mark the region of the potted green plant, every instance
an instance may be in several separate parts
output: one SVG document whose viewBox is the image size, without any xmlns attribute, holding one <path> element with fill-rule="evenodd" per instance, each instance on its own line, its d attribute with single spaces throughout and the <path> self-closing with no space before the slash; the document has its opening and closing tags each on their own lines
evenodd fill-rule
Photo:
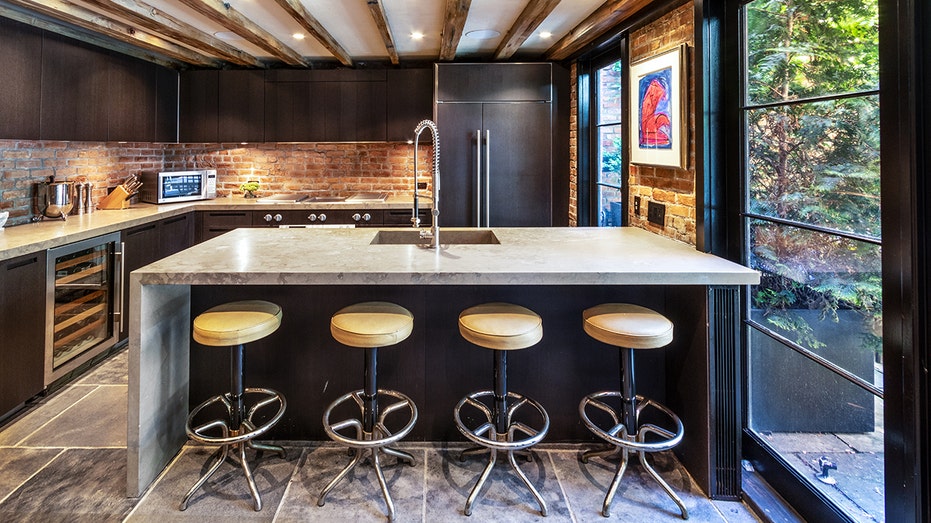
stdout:
<svg viewBox="0 0 931 523">
<path fill-rule="evenodd" d="M 248 181 L 240 184 L 240 190 L 242 191 L 245 198 L 257 198 L 255 193 L 259 188 L 259 181 Z"/>
</svg>

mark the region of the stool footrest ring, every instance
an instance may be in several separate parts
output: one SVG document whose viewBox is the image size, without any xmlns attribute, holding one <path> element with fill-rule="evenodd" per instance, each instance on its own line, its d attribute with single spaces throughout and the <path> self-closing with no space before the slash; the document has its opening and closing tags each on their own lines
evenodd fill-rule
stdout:
<svg viewBox="0 0 931 523">
<path fill-rule="evenodd" d="M 415 404 L 408 396 L 396 391 L 384 389 L 378 389 L 377 394 L 394 398 L 399 400 L 385 407 L 380 407 L 373 431 L 369 433 L 363 432 L 363 423 L 362 419 L 350 418 L 334 423 L 330 423 L 330 417 L 334 409 L 351 399 L 360 408 L 360 413 L 364 412 L 363 394 L 365 390 L 359 389 L 341 396 L 328 406 L 323 416 L 323 424 L 325 432 L 332 440 L 353 448 L 376 448 L 394 444 L 408 435 L 413 428 L 418 418 L 418 412 Z M 388 430 L 385 423 L 386 419 L 390 414 L 406 408 L 409 413 L 409 421 L 397 432 L 393 433 Z M 355 428 L 356 437 L 348 437 L 338 432 L 349 428 Z M 376 433 L 380 433 L 380 437 L 376 437 Z"/>
<path fill-rule="evenodd" d="M 493 409 L 480 400 L 489 398 L 494 401 L 494 391 L 484 390 L 471 393 L 463 398 L 456 406 L 454 410 L 454 416 L 457 429 L 469 440 L 481 446 L 492 449 L 504 451 L 512 451 L 526 449 L 540 442 L 547 434 L 550 422 L 548 414 L 540 403 L 530 398 L 514 392 L 508 392 L 507 397 L 509 404 L 506 415 L 507 432 L 499 434 L 496 430 Z M 533 408 L 542 419 L 542 426 L 538 429 L 513 419 L 518 410 L 525 405 Z M 478 426 L 473 428 L 468 427 L 462 419 L 462 409 L 467 405 L 473 407 L 484 415 L 485 421 Z M 515 433 L 523 433 L 526 437 L 515 439 Z"/>
<path fill-rule="evenodd" d="M 186 427 L 187 435 L 196 442 L 209 445 L 231 445 L 251 440 L 267 432 L 280 420 L 286 409 L 286 401 L 283 395 L 275 390 L 264 388 L 246 388 L 243 396 L 250 395 L 259 395 L 263 397 L 249 408 L 240 427 L 230 427 L 228 420 L 215 419 L 198 426 L 193 426 L 194 418 L 204 409 L 219 402 L 226 408 L 227 414 L 231 420 L 233 406 L 229 393 L 215 396 L 205 401 L 193 409 L 187 418 Z M 252 421 L 256 413 L 274 403 L 278 403 L 278 410 L 269 420 L 259 426 Z M 220 428 L 223 436 L 216 436 L 208 434 L 209 430 Z"/>
<path fill-rule="evenodd" d="M 623 426 L 618 413 L 601 399 L 610 397 L 619 398 L 623 397 L 619 391 L 602 391 L 587 395 L 581 402 L 579 406 L 579 414 L 586 427 L 597 436 L 611 444 L 619 447 L 623 447 L 639 452 L 656 452 L 670 450 L 680 443 L 684 435 L 684 427 L 679 417 L 667 407 L 655 401 L 636 395 L 636 416 L 638 421 L 643 410 L 650 408 L 660 411 L 668 417 L 675 426 L 675 430 L 671 431 L 653 424 L 647 424 L 637 427 L 633 434 L 628 428 Z M 592 421 L 588 413 L 589 407 L 605 412 L 612 418 L 613 424 L 610 428 L 604 428 Z M 648 432 L 660 436 L 660 440 L 647 442 L 644 438 Z"/>
</svg>

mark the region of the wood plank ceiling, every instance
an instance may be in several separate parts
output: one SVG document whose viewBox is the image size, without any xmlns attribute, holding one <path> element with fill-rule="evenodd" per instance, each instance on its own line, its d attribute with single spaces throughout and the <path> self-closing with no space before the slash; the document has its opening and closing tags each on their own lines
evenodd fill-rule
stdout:
<svg viewBox="0 0 931 523">
<path fill-rule="evenodd" d="M 172 0 L 0 0 L 0 16 L 13 19 L 174 68 L 283 67 L 315 67 L 330 62 L 352 67 L 361 62 L 389 62 L 464 61 L 563 60 L 573 55 L 617 24 L 655 0 Z"/>
</svg>

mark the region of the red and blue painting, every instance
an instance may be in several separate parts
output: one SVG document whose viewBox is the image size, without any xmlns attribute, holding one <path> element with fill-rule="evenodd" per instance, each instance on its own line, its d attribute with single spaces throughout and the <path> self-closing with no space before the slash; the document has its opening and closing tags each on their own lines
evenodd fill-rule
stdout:
<svg viewBox="0 0 931 523">
<path fill-rule="evenodd" d="M 672 149 L 672 115 L 671 102 L 672 68 L 668 67 L 644 75 L 639 80 L 638 90 L 639 132 L 638 144 L 641 149 Z"/>
</svg>

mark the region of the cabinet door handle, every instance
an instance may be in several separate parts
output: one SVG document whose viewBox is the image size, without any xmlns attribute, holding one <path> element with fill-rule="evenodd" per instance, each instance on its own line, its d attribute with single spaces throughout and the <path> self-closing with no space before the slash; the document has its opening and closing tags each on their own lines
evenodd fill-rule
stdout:
<svg viewBox="0 0 931 523">
<path fill-rule="evenodd" d="M 476 226 L 481 228 L 481 212 L 482 178 L 482 134 L 480 128 L 476 133 L 477 146 L 476 171 Z"/>
<path fill-rule="evenodd" d="M 485 151 L 485 182 L 484 187 L 485 191 L 485 214 L 486 212 L 484 227 L 490 227 L 490 197 L 491 193 L 490 178 L 490 130 L 486 130 L 485 143 L 486 150 Z"/>
<path fill-rule="evenodd" d="M 16 262 L 10 263 L 6 265 L 6 269 L 9 271 L 35 263 L 37 263 L 38 259 L 36 256 L 30 258 Z"/>
<path fill-rule="evenodd" d="M 115 297 L 116 305 L 114 308 L 115 312 L 118 316 L 119 333 L 123 331 L 124 319 L 124 307 L 123 292 L 125 281 L 124 266 L 125 246 L 125 242 L 119 242 L 119 249 L 114 252 L 114 261 L 115 265 L 114 272 L 120 276 L 117 280 L 117 287 L 113 293 Z"/>
</svg>

